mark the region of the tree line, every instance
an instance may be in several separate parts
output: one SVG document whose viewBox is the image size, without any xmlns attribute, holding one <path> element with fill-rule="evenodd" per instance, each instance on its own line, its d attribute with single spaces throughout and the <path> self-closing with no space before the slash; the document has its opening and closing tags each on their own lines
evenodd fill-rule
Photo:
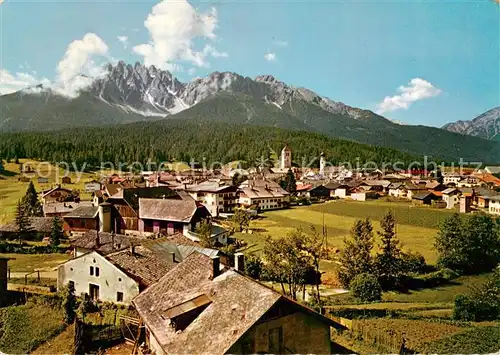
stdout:
<svg viewBox="0 0 500 355">
<path fill-rule="evenodd" d="M 292 148 L 295 165 L 301 166 L 311 162 L 314 167 L 319 165 L 318 159 L 320 152 L 324 152 L 331 165 L 348 162 L 354 165 L 372 162 L 380 165 L 397 161 L 407 164 L 414 161 L 422 161 L 422 157 L 389 148 L 371 146 L 351 141 L 331 138 L 315 133 L 285 129 L 192 120 L 167 120 L 156 122 L 145 122 L 123 125 L 68 129 L 50 132 L 0 133 L 0 159 L 9 160 L 20 158 L 30 158 L 53 162 L 74 162 L 79 168 L 85 163 L 88 168 L 98 168 L 102 162 L 110 162 L 116 164 L 138 162 L 144 164 L 171 161 L 197 162 L 210 164 L 216 162 L 226 163 L 237 160 L 244 161 L 251 166 L 262 160 L 270 160 L 287 144 Z"/>
</svg>

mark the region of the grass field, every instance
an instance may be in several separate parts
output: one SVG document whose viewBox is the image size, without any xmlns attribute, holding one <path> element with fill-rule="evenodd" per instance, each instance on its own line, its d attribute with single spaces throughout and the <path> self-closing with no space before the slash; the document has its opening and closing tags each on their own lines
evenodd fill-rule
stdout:
<svg viewBox="0 0 500 355">
<path fill-rule="evenodd" d="M 48 340 L 60 333 L 64 328 L 62 311 L 46 305 L 27 303 L 29 304 L 18 306 L 13 306 L 0 309 L 0 325 L 2 323 L 0 335 L 0 350 L 6 353 L 13 354 L 24 354 L 29 353 Z"/>
<path fill-rule="evenodd" d="M 262 248 L 266 236 L 277 237 L 284 236 L 295 228 L 301 228 L 308 233 L 313 225 L 318 232 L 322 230 L 323 219 L 327 228 L 329 245 L 339 248 L 343 246 L 343 239 L 349 235 L 350 230 L 356 219 L 364 217 L 363 211 L 370 211 L 367 215 L 373 217 L 373 224 L 376 231 L 380 228 L 378 220 L 384 213 L 383 208 L 388 205 L 399 205 L 382 202 L 367 202 L 366 207 L 364 202 L 340 202 L 336 201 L 319 205 L 299 207 L 283 210 L 265 212 L 262 218 L 251 222 L 252 234 L 244 233 L 238 233 L 236 237 L 245 240 L 250 247 L 246 252 L 259 252 Z M 396 229 L 398 237 L 403 245 L 403 249 L 421 253 L 429 264 L 436 263 L 437 254 L 433 246 L 434 240 L 438 229 L 402 223 L 398 222 Z M 434 210 L 429 210 L 421 208 L 417 212 L 425 216 L 425 213 L 433 214 Z M 356 211 L 358 207 L 362 208 L 357 212 Z M 428 221 L 432 218 L 427 215 Z"/>
<path fill-rule="evenodd" d="M 388 211 L 392 211 L 399 225 L 407 225 L 434 229 L 439 227 L 446 217 L 450 216 L 455 212 L 444 209 L 436 209 L 425 206 L 415 206 L 408 202 L 389 202 L 381 200 L 361 201 L 338 200 L 322 204 L 314 205 L 310 207 L 313 210 L 321 213 L 359 218 L 370 218 L 374 220 L 380 220 Z"/>
<path fill-rule="evenodd" d="M 20 172 L 20 165 L 13 163 L 6 163 L 4 167 L 5 171 L 0 177 L 0 224 L 8 222 L 12 220 L 14 215 L 16 204 L 24 195 L 30 182 L 22 182 L 17 179 L 22 176 Z M 48 177 L 48 183 L 44 184 L 38 184 L 36 173 L 30 173 L 26 175 L 34 182 L 35 187 L 38 192 L 48 189 L 61 182 L 61 178 L 66 174 L 71 178 L 72 184 L 61 185 L 68 188 L 76 190 L 80 190 L 82 199 L 90 199 L 90 195 L 84 192 L 84 183 L 95 178 L 95 174 L 83 173 L 79 176 L 74 172 L 65 173 L 63 169 L 48 164 L 26 159 L 20 159 L 20 163 L 22 163 L 26 166 L 30 165 L 34 170 L 39 172 L 40 176 Z"/>
<path fill-rule="evenodd" d="M 476 326 L 455 334 L 444 337 L 436 341 L 427 343 L 421 345 L 419 350 L 423 353 L 436 354 L 434 353 L 441 354 L 445 353 L 452 354 L 463 354 L 480 353 L 484 354 L 489 353 L 497 353 L 500 349 L 500 323 L 495 325 L 481 326 Z"/>
<path fill-rule="evenodd" d="M 439 303 L 454 302 L 455 296 L 461 293 L 469 293 L 472 287 L 477 287 L 485 283 L 490 276 L 490 274 L 481 274 L 483 275 L 463 276 L 454 279 L 452 284 L 429 289 L 415 291 L 411 291 L 408 293 L 398 293 L 392 292 L 384 293 L 383 300 L 389 302 L 421 303 L 425 302 L 432 303 Z"/>
<path fill-rule="evenodd" d="M 379 318 L 373 319 L 354 320 L 353 325 L 354 329 L 359 333 L 364 334 L 364 338 L 368 340 L 383 339 L 385 343 L 391 343 L 392 339 L 396 348 L 399 342 L 398 340 L 401 335 L 405 338 L 407 348 L 419 351 L 423 344 L 436 341 L 448 336 L 459 333 L 465 329 L 456 325 L 439 322 L 429 322 L 421 320 L 398 319 Z"/>
<path fill-rule="evenodd" d="M 3 257 L 12 258 L 8 264 L 11 272 L 31 272 L 36 270 L 45 271 L 50 271 L 57 266 L 62 263 L 70 259 L 70 255 L 58 253 L 48 254 L 10 254 L 0 254 Z"/>
</svg>

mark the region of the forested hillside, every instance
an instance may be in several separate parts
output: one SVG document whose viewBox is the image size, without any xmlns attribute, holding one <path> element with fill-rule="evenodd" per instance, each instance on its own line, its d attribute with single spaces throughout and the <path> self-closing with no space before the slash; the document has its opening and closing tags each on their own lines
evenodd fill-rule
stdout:
<svg viewBox="0 0 500 355">
<path fill-rule="evenodd" d="M 330 163 L 349 162 L 356 164 L 358 158 L 361 163 L 372 161 L 377 163 L 402 161 L 406 163 L 423 158 L 414 155 L 387 148 L 366 145 L 350 141 L 331 138 L 315 133 L 285 129 L 232 124 L 202 120 L 168 120 L 148 123 L 144 122 L 124 125 L 71 129 L 49 132 L 35 132 L 0 134 L 0 159 L 31 158 L 56 162 L 60 161 L 75 162 L 80 166 L 84 161 L 89 166 L 97 166 L 102 162 L 125 163 L 138 162 L 145 163 L 149 159 L 154 162 L 171 161 L 201 161 L 226 163 L 236 160 L 245 160 L 251 165 L 260 160 L 269 158 L 272 150 L 278 154 L 286 143 L 293 149 L 294 161 L 297 165 L 302 165 L 302 157 L 305 157 L 305 165 L 323 151 Z"/>
</svg>

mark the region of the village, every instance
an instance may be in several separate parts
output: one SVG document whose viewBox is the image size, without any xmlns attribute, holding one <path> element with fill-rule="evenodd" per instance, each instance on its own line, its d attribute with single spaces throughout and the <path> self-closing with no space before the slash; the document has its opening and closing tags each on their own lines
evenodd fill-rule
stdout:
<svg viewBox="0 0 500 355">
<path fill-rule="evenodd" d="M 69 258 L 44 274 L 35 270 L 25 273 L 25 282 L 13 282 L 9 263 L 12 257 L 0 258 L 0 293 L 7 304 L 8 293 L 55 294 L 71 290 L 72 294 L 88 302 L 113 304 L 133 310 L 134 317 L 126 316 L 120 318 L 121 326 L 135 329 L 122 338 L 128 339 L 131 353 L 199 353 L 202 339 L 205 353 L 341 353 L 350 351 L 332 340 L 332 332 L 346 330 L 346 319 L 326 316 L 324 307 L 312 309 L 310 302 L 320 296 L 310 287 L 299 300 L 249 275 L 248 268 L 253 259 L 245 234 L 252 233 L 251 222 L 272 211 L 294 208 L 333 203 L 344 200 L 359 204 L 380 200 L 409 204 L 417 209 L 448 210 L 462 214 L 481 214 L 500 215 L 500 167 L 486 167 L 478 172 L 440 174 L 419 170 L 393 172 L 350 170 L 341 166 L 327 166 L 325 155 L 319 156 L 319 169 L 294 168 L 292 150 L 286 145 L 280 154 L 278 167 L 231 168 L 209 171 L 200 170 L 166 171 L 103 175 L 84 182 L 84 191 L 72 190 L 69 176 L 57 181 L 34 177 L 38 184 L 53 185 L 36 196 L 44 216 L 24 218 L 18 214 L 14 220 L 0 227 L 0 237 L 15 244 L 21 235 L 36 234 L 42 245 L 54 245 L 54 225 L 59 226 L 61 240 L 67 241 Z M 29 286 L 28 277 L 57 279 L 51 287 Z M 345 293 L 349 290 L 337 287 L 328 292 Z M 206 333 L 212 334 L 207 342 Z"/>
</svg>

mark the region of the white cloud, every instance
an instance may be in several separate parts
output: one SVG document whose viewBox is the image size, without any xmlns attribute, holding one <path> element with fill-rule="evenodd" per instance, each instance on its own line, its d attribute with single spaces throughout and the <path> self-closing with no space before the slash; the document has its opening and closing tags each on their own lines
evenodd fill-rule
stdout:
<svg viewBox="0 0 500 355">
<path fill-rule="evenodd" d="M 188 74 L 191 76 L 193 76 L 196 72 L 196 68 L 191 68 L 188 70 Z"/>
<path fill-rule="evenodd" d="M 276 46 L 281 47 L 287 47 L 289 43 L 287 42 L 289 41 L 283 40 L 275 40 L 274 43 Z"/>
<path fill-rule="evenodd" d="M 276 61 L 277 59 L 276 54 L 271 52 L 270 53 L 266 53 L 264 56 L 264 58 L 268 61 Z"/>
<path fill-rule="evenodd" d="M 56 90 L 62 94 L 70 96 L 78 96 L 78 91 L 90 85 L 95 77 L 104 74 L 105 70 L 102 64 L 95 61 L 95 57 L 106 57 L 109 61 L 108 46 L 100 37 L 93 33 L 88 33 L 80 40 L 76 40 L 70 43 L 64 56 L 57 66 L 57 86 Z"/>
<path fill-rule="evenodd" d="M 126 48 L 127 50 L 128 44 L 128 37 L 126 36 L 119 36 L 117 37 L 118 41 L 120 41 L 123 45 L 125 50 Z"/>
<path fill-rule="evenodd" d="M 198 67 L 209 67 L 208 57 L 228 57 L 227 53 L 218 51 L 210 45 L 205 45 L 202 50 L 195 50 L 193 39 L 216 40 L 215 32 L 217 21 L 217 13 L 214 7 L 207 13 L 198 12 L 187 0 L 165 0 L 154 6 L 144 23 L 150 34 L 151 38 L 150 43 L 134 46 L 133 51 L 137 54 L 143 56 L 145 65 L 154 65 L 159 68 L 174 71 L 180 68 L 173 63 L 179 60 L 186 61 Z"/>
<path fill-rule="evenodd" d="M 377 112 L 381 114 L 394 111 L 401 109 L 407 110 L 411 105 L 413 103 L 417 101 L 433 97 L 440 95 L 442 91 L 434 86 L 429 82 L 420 78 L 415 78 L 410 81 L 408 86 L 400 86 L 398 89 L 399 95 L 389 96 L 385 97 L 383 101 L 377 106 Z"/>
<path fill-rule="evenodd" d="M 23 72 L 19 72 L 12 74 L 4 69 L 0 69 L 0 95 L 8 94 L 30 87 L 38 85 L 38 84 L 49 85 L 49 80 L 45 78 L 37 78 L 30 74 Z"/>
</svg>

